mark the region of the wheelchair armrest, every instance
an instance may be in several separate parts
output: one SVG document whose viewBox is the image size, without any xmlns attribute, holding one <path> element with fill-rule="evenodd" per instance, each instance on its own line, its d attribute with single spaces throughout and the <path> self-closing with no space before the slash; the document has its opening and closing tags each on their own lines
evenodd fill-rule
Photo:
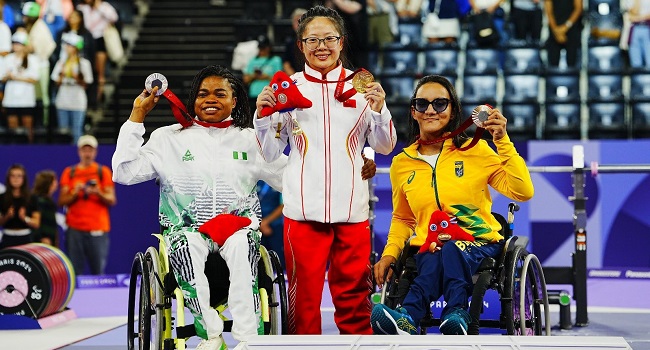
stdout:
<svg viewBox="0 0 650 350">
<path fill-rule="evenodd" d="M 515 249 L 515 247 L 523 247 L 523 248 L 527 247 L 529 241 L 528 237 L 518 236 L 513 236 L 507 240 L 504 247 L 504 253 L 510 252 L 511 251 Z"/>
<path fill-rule="evenodd" d="M 476 272 L 479 273 L 483 271 L 496 269 L 495 268 L 497 264 L 495 259 L 490 257 L 487 257 L 483 259 Z"/>
</svg>

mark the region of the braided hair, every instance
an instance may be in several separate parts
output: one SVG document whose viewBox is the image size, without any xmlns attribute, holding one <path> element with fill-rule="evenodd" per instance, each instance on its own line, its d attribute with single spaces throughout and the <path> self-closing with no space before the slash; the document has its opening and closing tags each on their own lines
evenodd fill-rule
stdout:
<svg viewBox="0 0 650 350">
<path fill-rule="evenodd" d="M 233 125 L 240 128 L 253 128 L 253 123 L 252 116 L 249 104 L 247 100 L 247 91 L 242 81 L 234 76 L 227 68 L 219 65 L 212 65 L 204 68 L 196 74 L 193 80 L 186 105 L 187 111 L 193 114 L 195 104 L 201 83 L 208 77 L 215 76 L 225 79 L 229 82 L 233 92 L 233 98 L 238 98 L 238 102 L 232 111 L 231 116 L 233 120 Z"/>
<path fill-rule="evenodd" d="M 443 132 L 451 132 L 460 127 L 462 118 L 460 101 L 452 84 L 447 78 L 437 75 L 429 75 L 420 79 L 412 95 L 410 104 L 412 104 L 417 95 L 418 90 L 424 85 L 430 83 L 436 83 L 442 85 L 447 91 L 449 93 L 450 99 L 451 114 L 449 122 L 444 129 Z M 413 143 L 420 137 L 420 128 L 418 122 L 411 116 L 411 110 L 409 110 L 409 144 Z M 463 132 L 453 137 L 452 141 L 455 147 L 460 148 L 462 145 L 468 138 L 466 134 Z"/>
</svg>

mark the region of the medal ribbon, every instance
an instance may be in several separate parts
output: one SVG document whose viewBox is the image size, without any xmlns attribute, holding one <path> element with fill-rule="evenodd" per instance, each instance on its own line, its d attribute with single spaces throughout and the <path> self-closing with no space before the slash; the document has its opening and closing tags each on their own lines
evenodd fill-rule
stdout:
<svg viewBox="0 0 650 350">
<path fill-rule="evenodd" d="M 352 79 L 355 75 L 363 70 L 363 68 L 359 68 L 349 75 L 350 76 L 345 77 L 345 69 L 342 67 L 340 75 L 338 80 L 334 81 L 330 81 L 316 78 L 304 72 L 305 78 L 309 81 L 323 84 L 326 83 L 337 83 L 334 95 L 339 102 L 343 102 L 354 96 L 357 92 L 354 88 L 350 88 L 348 91 L 343 92 L 344 83 Z"/>
<path fill-rule="evenodd" d="M 419 144 L 425 145 L 429 145 L 441 142 L 448 139 L 456 136 L 468 128 L 474 123 L 472 118 L 470 117 L 458 128 L 447 135 L 433 140 L 428 140 L 426 141 L 418 139 Z M 486 128 L 478 127 L 477 128 L 471 142 L 467 146 L 459 148 L 460 151 L 464 151 L 471 148 L 477 144 Z M 486 105 L 491 108 L 493 106 Z"/>
<path fill-rule="evenodd" d="M 188 127 L 195 123 L 205 127 L 210 127 L 225 128 L 232 125 L 232 119 L 225 121 L 213 123 L 204 122 L 193 118 L 190 115 L 187 111 L 185 106 L 175 94 L 168 88 L 162 95 L 170 102 L 170 106 L 173 114 L 176 119 L 182 126 L 184 128 Z"/>
</svg>

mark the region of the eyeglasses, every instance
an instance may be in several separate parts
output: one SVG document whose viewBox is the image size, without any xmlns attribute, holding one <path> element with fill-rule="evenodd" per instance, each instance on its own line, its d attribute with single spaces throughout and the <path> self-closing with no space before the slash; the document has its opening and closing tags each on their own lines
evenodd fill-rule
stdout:
<svg viewBox="0 0 650 350">
<path fill-rule="evenodd" d="M 429 105 L 432 105 L 433 109 L 438 113 L 445 111 L 449 105 L 450 99 L 444 98 L 437 98 L 432 101 L 428 101 L 427 99 L 421 98 L 416 98 L 411 100 L 411 106 L 417 111 L 423 113 L 428 109 Z"/>
<path fill-rule="evenodd" d="M 302 39 L 301 40 L 310 51 L 315 51 L 323 42 L 327 49 L 335 49 L 337 46 L 341 36 L 329 36 L 322 38 L 311 37 Z"/>
</svg>

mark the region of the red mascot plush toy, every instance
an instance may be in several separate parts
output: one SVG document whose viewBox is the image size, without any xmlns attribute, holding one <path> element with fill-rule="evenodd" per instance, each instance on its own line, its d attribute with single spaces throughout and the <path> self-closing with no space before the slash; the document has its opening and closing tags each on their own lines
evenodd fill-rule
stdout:
<svg viewBox="0 0 650 350">
<path fill-rule="evenodd" d="M 275 112 L 287 112 L 297 108 L 309 108 L 312 106 L 312 102 L 304 97 L 300 92 L 295 84 L 287 74 L 282 71 L 278 71 L 273 77 L 270 84 L 274 92 L 276 99 L 276 105 L 273 107 L 264 106 L 260 114 L 264 117 L 269 116 Z"/>
<path fill-rule="evenodd" d="M 198 230 L 199 232 L 207 235 L 216 243 L 221 247 L 229 237 L 239 230 L 251 224 L 251 220 L 246 217 L 237 216 L 232 214 L 220 214 L 201 225 Z"/>
<path fill-rule="evenodd" d="M 426 241 L 420 248 L 419 253 L 428 252 L 434 252 L 439 249 L 448 241 L 452 240 L 471 241 L 475 241 L 474 237 L 462 229 L 457 223 L 455 218 L 450 218 L 448 214 L 442 211 L 438 210 L 433 212 L 430 218 L 428 234 Z"/>
</svg>

